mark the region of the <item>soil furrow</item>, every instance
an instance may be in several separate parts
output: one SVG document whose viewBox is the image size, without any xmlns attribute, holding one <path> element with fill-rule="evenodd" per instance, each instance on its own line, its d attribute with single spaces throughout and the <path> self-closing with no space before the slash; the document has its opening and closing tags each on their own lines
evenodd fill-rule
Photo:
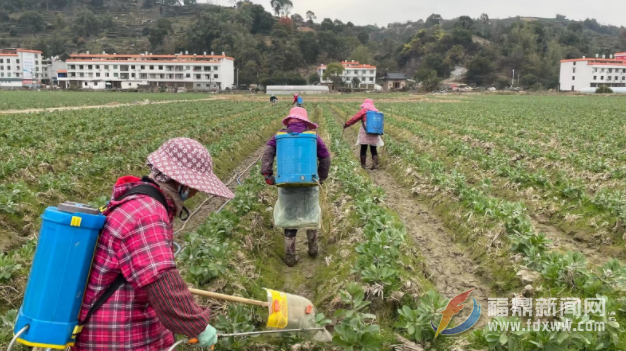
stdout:
<svg viewBox="0 0 626 351">
<path fill-rule="evenodd" d="M 391 175 L 383 170 L 369 171 L 373 182 L 384 189 L 386 193 L 385 203 L 399 215 L 414 243 L 424 257 L 424 261 L 432 281 L 439 292 L 447 298 L 451 298 L 470 289 L 476 289 L 471 295 L 485 307 L 489 297 L 496 297 L 491 292 L 488 284 L 483 277 L 473 273 L 477 270 L 478 266 L 469 256 L 462 246 L 454 243 L 453 236 L 436 216 L 431 213 L 428 207 L 418 202 L 416 198 L 412 197 L 407 190 L 397 184 Z M 471 308 L 461 311 L 469 314 Z M 483 319 L 483 323 L 487 321 Z"/>
</svg>

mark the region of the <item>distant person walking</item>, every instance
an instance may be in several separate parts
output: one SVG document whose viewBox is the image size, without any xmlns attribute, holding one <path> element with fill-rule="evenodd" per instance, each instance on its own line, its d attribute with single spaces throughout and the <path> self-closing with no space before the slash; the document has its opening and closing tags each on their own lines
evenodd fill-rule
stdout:
<svg viewBox="0 0 626 351">
<path fill-rule="evenodd" d="M 345 123 L 344 128 L 345 129 L 361 121 L 361 126 L 357 141 L 357 145 L 361 145 L 360 156 L 361 167 L 366 168 L 367 149 L 369 145 L 372 156 L 373 164 L 371 169 L 373 170 L 378 168 L 378 161 L 377 147 L 383 146 L 384 143 L 380 135 L 372 134 L 368 134 L 366 131 L 367 116 L 366 115 L 368 111 L 373 111 L 378 112 L 371 99 L 366 99 L 361 106 L 361 110 Z"/>
<path fill-rule="evenodd" d="M 296 105 L 298 107 L 302 107 L 303 103 L 303 98 L 297 93 L 295 93 L 294 96 L 294 100 L 292 104 L 292 105 Z"/>
</svg>

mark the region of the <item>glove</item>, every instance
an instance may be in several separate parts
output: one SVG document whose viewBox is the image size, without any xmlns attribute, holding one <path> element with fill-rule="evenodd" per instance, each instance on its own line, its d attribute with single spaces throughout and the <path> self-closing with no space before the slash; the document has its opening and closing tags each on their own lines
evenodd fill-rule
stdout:
<svg viewBox="0 0 626 351">
<path fill-rule="evenodd" d="M 197 346 L 202 347 L 210 347 L 216 344 L 217 342 L 217 332 L 215 328 L 208 324 L 205 330 L 205 331 L 201 333 L 198 337 L 198 342 Z"/>
<path fill-rule="evenodd" d="M 273 175 L 269 174 L 264 174 L 265 180 L 268 185 L 275 185 L 275 177 Z"/>
</svg>

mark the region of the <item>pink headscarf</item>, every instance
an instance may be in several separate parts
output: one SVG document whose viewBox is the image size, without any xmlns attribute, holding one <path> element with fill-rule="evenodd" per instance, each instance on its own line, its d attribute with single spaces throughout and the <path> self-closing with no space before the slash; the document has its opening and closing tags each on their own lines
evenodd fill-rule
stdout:
<svg viewBox="0 0 626 351">
<path fill-rule="evenodd" d="M 378 112 L 378 111 L 374 105 L 373 101 L 370 99 L 366 99 L 362 105 L 360 107 L 369 111 L 373 111 Z"/>
</svg>

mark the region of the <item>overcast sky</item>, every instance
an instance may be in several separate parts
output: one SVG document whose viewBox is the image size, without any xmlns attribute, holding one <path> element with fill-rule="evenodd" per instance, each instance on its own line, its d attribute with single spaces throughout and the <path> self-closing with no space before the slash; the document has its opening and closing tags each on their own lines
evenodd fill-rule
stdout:
<svg viewBox="0 0 626 351">
<path fill-rule="evenodd" d="M 293 13 L 297 13 L 303 16 L 309 10 L 315 12 L 319 21 L 327 17 L 345 22 L 350 21 L 358 25 L 376 24 L 385 27 L 388 23 L 424 19 L 433 13 L 439 13 L 445 20 L 465 15 L 475 18 L 479 17 L 481 13 L 486 13 L 492 18 L 504 18 L 518 16 L 546 17 L 553 18 L 558 13 L 566 16 L 570 19 L 583 20 L 588 17 L 597 19 L 599 23 L 620 26 L 626 26 L 626 0 L 514 0 L 482 0 L 478 1 L 458 0 L 432 0 L 428 1 L 418 0 L 292 0 L 294 7 Z M 271 13 L 270 0 L 253 0 L 253 2 L 261 4 Z M 233 6 L 231 0 L 213 0 L 214 3 Z"/>
</svg>

